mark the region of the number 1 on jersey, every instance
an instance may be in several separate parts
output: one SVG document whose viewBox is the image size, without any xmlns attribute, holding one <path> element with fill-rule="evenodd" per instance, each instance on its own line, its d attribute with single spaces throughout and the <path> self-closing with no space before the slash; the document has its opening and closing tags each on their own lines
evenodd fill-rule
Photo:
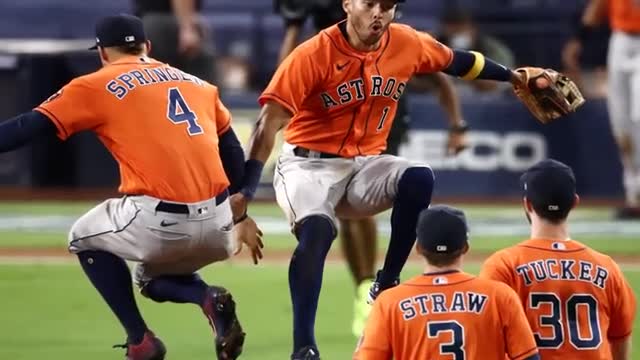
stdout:
<svg viewBox="0 0 640 360">
<path fill-rule="evenodd" d="M 170 88 L 168 94 L 168 109 L 167 116 L 169 120 L 175 124 L 180 124 L 186 122 L 190 125 L 187 130 L 190 136 L 198 135 L 204 133 L 203 129 L 198 123 L 196 114 L 190 110 L 178 88 Z"/>
<path fill-rule="evenodd" d="M 390 108 L 391 107 L 387 106 L 383 108 L 382 114 L 377 127 L 376 130 L 377 132 L 381 131 L 384 127 L 385 122 L 389 112 Z"/>
</svg>

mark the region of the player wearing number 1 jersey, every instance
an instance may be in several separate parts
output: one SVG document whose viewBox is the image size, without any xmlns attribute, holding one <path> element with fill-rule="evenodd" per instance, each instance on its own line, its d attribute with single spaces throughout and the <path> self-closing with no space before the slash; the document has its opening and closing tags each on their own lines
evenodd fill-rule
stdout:
<svg viewBox="0 0 640 360">
<path fill-rule="evenodd" d="M 564 164 L 553 160 L 545 160 L 533 166 L 521 177 L 525 193 L 524 207 L 531 224 L 531 238 L 515 246 L 498 252 L 487 260 L 481 272 L 481 277 L 504 282 L 516 291 L 525 310 L 543 360 L 556 359 L 605 360 L 630 360 L 630 341 L 636 309 L 636 299 L 618 265 L 609 257 L 569 238 L 567 220 L 570 211 L 578 202 L 575 180 L 572 170 Z"/>
<path fill-rule="evenodd" d="M 491 360 L 530 360 L 539 359 L 534 339 L 517 296 L 513 290 L 501 283 L 476 277 L 461 271 L 464 254 L 469 250 L 467 223 L 463 212 L 447 206 L 437 205 L 425 210 L 420 214 L 417 230 L 417 250 L 427 261 L 424 273 L 382 293 L 374 304 L 363 335 L 354 355 L 354 360 L 470 360 L 474 359 Z"/>
<path fill-rule="evenodd" d="M 260 257 L 258 231 L 254 222 L 243 213 L 233 213 L 228 197 L 242 185 L 244 164 L 243 151 L 230 125 L 230 114 L 220 100 L 217 88 L 197 78 L 147 57 L 150 46 L 139 18 L 122 15 L 104 18 L 96 26 L 97 48 L 103 65 L 102 69 L 73 80 L 35 109 L 5 122 L 0 127 L 0 152 L 15 149 L 38 135 L 56 135 L 63 140 L 85 129 L 94 132 L 116 159 L 120 167 L 122 198 L 110 199 L 90 210 L 73 225 L 69 234 L 69 250 L 77 255 L 84 271 L 121 323 L 127 334 L 127 360 L 159 360 L 165 357 L 165 347 L 147 326 L 135 302 L 127 260 L 138 262 L 135 278 L 144 296 L 159 302 L 191 303 L 200 307 L 216 334 L 216 350 L 220 359 L 235 359 L 241 352 L 245 335 L 236 317 L 234 300 L 225 288 L 207 285 L 195 272 L 208 264 L 227 259 L 237 250 L 237 241 L 244 242 Z"/>
<path fill-rule="evenodd" d="M 283 61 L 259 99 L 262 108 L 258 122 L 247 149 L 250 157 L 245 168 L 246 184 L 241 191 L 245 203 L 253 196 L 260 178 L 262 167 L 271 154 L 277 133 L 283 129 L 285 142 L 274 176 L 274 186 L 278 203 L 287 217 L 298 242 L 290 263 L 289 280 L 293 310 L 293 359 L 319 359 L 314 328 L 325 260 L 337 232 L 336 219 L 358 219 L 370 217 L 392 207 L 391 234 L 384 264 L 370 288 L 368 299 L 370 304 L 381 292 L 398 284 L 401 271 L 414 245 L 416 224 L 419 212 L 429 206 L 434 184 L 434 175 L 428 165 L 389 155 L 382 155 L 401 97 L 410 78 L 416 74 L 441 72 L 466 79 L 486 79 L 520 84 L 522 80 L 517 73 L 475 52 L 451 49 L 438 42 L 431 36 L 406 25 L 393 23 L 399 0 L 343 0 L 342 5 L 347 15 L 347 19 L 324 30 L 299 46 Z M 464 143 L 466 126 L 462 121 L 451 127 L 449 146 L 453 150 Z"/>
</svg>

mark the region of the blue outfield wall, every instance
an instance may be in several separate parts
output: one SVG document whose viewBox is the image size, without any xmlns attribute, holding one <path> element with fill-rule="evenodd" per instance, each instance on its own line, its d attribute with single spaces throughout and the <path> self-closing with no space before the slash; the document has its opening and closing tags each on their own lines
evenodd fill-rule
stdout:
<svg viewBox="0 0 640 360">
<path fill-rule="evenodd" d="M 412 159 L 426 161 L 432 165 L 437 177 L 436 193 L 445 196 L 510 196 L 520 194 L 519 179 L 521 172 L 540 159 L 551 157 L 565 162 L 575 170 L 578 189 L 583 196 L 603 198 L 617 198 L 622 196 L 622 170 L 615 143 L 609 126 L 606 103 L 603 99 L 590 100 L 576 113 L 547 125 L 539 124 L 518 101 L 508 98 L 498 102 L 465 100 L 462 113 L 472 128 L 469 134 L 471 148 L 454 159 L 447 158 L 443 152 L 446 141 L 446 131 L 443 113 L 433 99 L 415 98 L 411 103 L 412 119 L 412 132 L 409 142 L 402 147 L 401 154 Z"/>
</svg>

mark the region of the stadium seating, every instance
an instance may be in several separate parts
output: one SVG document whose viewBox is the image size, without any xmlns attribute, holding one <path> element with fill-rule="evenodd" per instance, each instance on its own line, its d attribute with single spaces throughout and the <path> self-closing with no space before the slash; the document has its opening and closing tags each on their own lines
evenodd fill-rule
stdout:
<svg viewBox="0 0 640 360">
<path fill-rule="evenodd" d="M 423 1 L 410 1 L 403 5 L 401 21 L 426 31 L 438 31 L 438 17 L 447 6 L 461 6 L 471 9 L 481 29 L 505 41 L 513 50 L 519 63 L 558 67 L 561 47 L 571 32 L 571 20 L 575 18 L 584 4 L 585 0 L 564 1 L 560 0 L 427 0 Z M 281 20 L 273 12 L 272 0 L 204 0 L 204 20 L 214 31 L 215 46 L 219 54 L 248 56 L 260 76 L 267 76 L 274 67 L 283 32 Z M 1 0 L 0 5 L 3 10 L 0 14 L 0 38 L 91 38 L 95 21 L 102 15 L 132 11 L 131 0 L 57 0 L 23 0 L 16 2 Z M 549 51 L 537 51 L 541 46 Z"/>
</svg>

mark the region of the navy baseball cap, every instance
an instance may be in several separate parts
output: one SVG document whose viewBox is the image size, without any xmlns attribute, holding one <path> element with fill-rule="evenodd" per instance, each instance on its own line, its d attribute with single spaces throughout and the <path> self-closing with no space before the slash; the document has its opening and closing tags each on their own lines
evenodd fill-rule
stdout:
<svg viewBox="0 0 640 360">
<path fill-rule="evenodd" d="M 576 181 L 574 173 L 572 169 L 564 163 L 552 159 L 548 159 L 537 163 L 527 170 L 521 177 L 521 183 L 526 197 L 533 204 L 537 211 L 540 211 L 548 214 L 568 212 L 573 206 L 576 193 Z"/>
<path fill-rule="evenodd" d="M 119 14 L 121 15 L 108 16 L 101 19 L 97 24 L 95 29 L 96 37 L 96 44 L 92 47 L 88 49 L 92 50 L 97 49 L 97 47 L 109 47 L 143 43 L 147 40 L 141 19 L 135 16 L 126 14 Z"/>
<path fill-rule="evenodd" d="M 419 215 L 417 227 L 417 242 L 423 250 L 432 253 L 451 253 L 463 249 L 468 242 L 468 227 L 465 215 L 461 210 L 445 205 L 434 205 L 422 211 Z"/>
</svg>

